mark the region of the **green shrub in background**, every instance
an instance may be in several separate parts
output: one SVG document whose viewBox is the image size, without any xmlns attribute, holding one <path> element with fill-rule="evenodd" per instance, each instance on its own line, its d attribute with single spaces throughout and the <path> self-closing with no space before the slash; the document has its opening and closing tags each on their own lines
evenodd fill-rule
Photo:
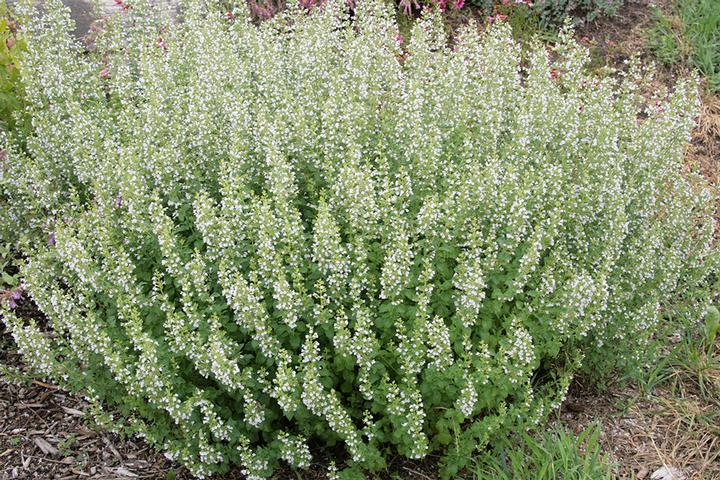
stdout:
<svg viewBox="0 0 720 480">
<path fill-rule="evenodd" d="M 25 44 L 24 36 L 19 30 L 18 22 L 10 10 L 5 0 L 0 0 L 0 176 L 12 175 L 13 165 L 9 159 L 7 150 L 1 146 L 6 143 L 7 134 L 13 136 L 18 146 L 23 144 L 23 137 L 29 130 L 29 120 L 22 112 L 24 96 L 20 78 L 20 70 Z M 0 217 L 8 219 L 0 223 L 0 291 L 0 298 L 5 298 L 14 304 L 21 289 L 17 272 L 16 244 L 20 240 L 17 226 L 8 218 L 10 207 L 8 198 L 0 190 Z"/>
<path fill-rule="evenodd" d="M 538 0 L 534 2 L 534 9 L 540 17 L 542 25 L 558 25 L 562 23 L 564 19 L 569 17 L 581 22 L 590 22 L 601 16 L 609 16 L 615 14 L 620 7 L 624 4 L 624 0 Z"/>
<path fill-rule="evenodd" d="M 408 40 L 401 41 L 392 10 L 379 2 L 359 1 L 351 19 L 342 0 L 308 12 L 297 5 L 257 26 L 242 8 L 229 13 L 189 0 L 177 24 L 142 0 L 110 19 L 89 55 L 71 38 L 72 23 L 60 0 L 47 1 L 44 16 L 28 11 L 28 48 L 21 77 L 34 127 L 24 152 L 5 139 L 13 169 L 3 171 L 0 186 L 14 209 L 2 219 L 35 240 L 25 247 L 24 286 L 51 323 L 48 333 L 3 305 L 3 316 L 30 366 L 108 411 L 97 417 L 116 429 L 140 434 L 201 477 L 239 462 L 251 478 L 267 477 L 281 461 L 302 469 L 311 462 L 312 446 L 341 446 L 352 469 L 381 470 L 390 455 L 418 458 L 440 451 L 445 476 L 454 476 L 486 442 L 535 425 L 561 401 L 573 375 L 581 366 L 601 373 L 643 361 L 663 307 L 679 294 L 692 289 L 702 310 L 703 280 L 717 268 L 718 255 L 709 250 L 714 224 L 712 196 L 699 176 L 680 172 L 697 102 L 695 83 L 686 81 L 648 105 L 638 93 L 636 68 L 623 80 L 600 80 L 584 72 L 589 53 L 564 33 L 551 55 L 537 44 L 520 67 L 520 49 L 503 21 L 482 34 L 470 24 L 451 49 L 436 13 L 420 19 Z"/>
<path fill-rule="evenodd" d="M 0 128 L 13 130 L 17 123 L 14 113 L 22 107 L 22 88 L 20 84 L 20 78 L 19 69 L 25 45 L 25 41 L 22 35 L 18 30 L 18 24 L 11 14 L 5 0 L 0 0 Z"/>
<path fill-rule="evenodd" d="M 624 4 L 624 0 L 469 0 L 466 4 L 481 8 L 489 15 L 498 14 L 512 16 L 518 15 L 522 16 L 529 15 L 535 20 L 540 28 L 556 28 L 560 26 L 569 18 L 573 20 L 575 24 L 590 22 L 602 16 L 609 16 L 615 14 L 620 7 Z"/>
<path fill-rule="evenodd" d="M 436 9 L 444 13 L 458 10 L 468 7 L 477 8 L 493 19 L 496 14 L 509 16 L 530 17 L 523 21 L 529 23 L 530 30 L 543 29 L 549 28 L 555 30 L 559 27 L 569 18 L 576 24 L 590 22 L 600 17 L 614 15 L 623 4 L 625 0 L 467 0 L 396 0 L 393 4 L 397 5 L 399 11 L 405 15 L 412 16 L 427 8 Z M 248 0 L 248 6 L 252 14 L 259 19 L 265 19 L 270 18 L 285 8 L 285 2 L 281 0 Z M 322 4 L 324 0 L 301 0 L 300 5 L 309 11 Z M 349 6 L 354 2 L 348 2 Z"/>
</svg>

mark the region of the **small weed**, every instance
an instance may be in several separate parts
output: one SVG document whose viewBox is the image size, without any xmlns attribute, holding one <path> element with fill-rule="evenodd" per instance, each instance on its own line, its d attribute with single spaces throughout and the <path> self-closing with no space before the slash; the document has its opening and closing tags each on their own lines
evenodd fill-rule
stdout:
<svg viewBox="0 0 720 480">
<path fill-rule="evenodd" d="M 587 428 L 577 436 L 560 426 L 556 426 L 547 431 L 535 435 L 523 434 L 520 439 L 514 438 L 496 446 L 490 451 L 476 458 L 472 479 L 508 480 L 521 478 L 527 480 L 597 480 L 613 478 L 609 461 L 601 452 L 599 441 L 600 428 L 597 424 Z"/>
<path fill-rule="evenodd" d="M 716 307 L 712 306 L 706 310 L 704 322 L 705 346 L 709 353 L 713 348 L 715 340 L 720 332 L 720 312 Z"/>
<path fill-rule="evenodd" d="M 77 442 L 77 438 L 75 434 L 70 434 L 70 435 L 62 439 L 58 442 L 58 449 L 66 455 L 71 453 L 73 447 Z"/>
<path fill-rule="evenodd" d="M 699 70 L 706 78 L 708 90 L 716 92 L 720 90 L 720 3 L 716 0 L 687 0 L 675 2 L 673 11 L 669 13 L 664 13 L 656 7 L 654 11 L 655 21 L 653 26 L 648 32 L 647 46 L 652 50 L 660 61 L 667 65 L 690 64 Z"/>
<path fill-rule="evenodd" d="M 690 51 L 690 47 L 687 43 L 683 34 L 683 24 L 681 19 L 676 15 L 666 15 L 655 5 L 652 9 L 654 20 L 654 25 L 647 31 L 647 46 L 652 50 L 659 61 L 666 65 L 672 66 L 687 61 Z"/>
<path fill-rule="evenodd" d="M 670 380 L 673 391 L 684 397 L 690 390 L 697 395 L 707 401 L 713 401 L 720 405 L 720 358 L 705 349 L 702 340 L 696 337 L 682 342 L 673 353 L 670 365 L 672 373 Z"/>
<path fill-rule="evenodd" d="M 18 270 L 19 264 L 19 260 L 11 242 L 4 242 L 0 241 L 0 288 L 15 287 L 19 286 L 20 280 Z"/>
</svg>

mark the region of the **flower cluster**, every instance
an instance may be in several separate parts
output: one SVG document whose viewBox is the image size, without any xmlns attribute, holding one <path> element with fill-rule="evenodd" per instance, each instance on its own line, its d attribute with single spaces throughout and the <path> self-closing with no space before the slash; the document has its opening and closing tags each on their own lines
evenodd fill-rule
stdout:
<svg viewBox="0 0 720 480">
<path fill-rule="evenodd" d="M 298 3 L 258 25 L 247 9 L 224 10 L 212 2 L 187 1 L 178 18 L 148 0 L 126 1 L 95 35 L 93 51 L 85 52 L 71 37 L 72 24 L 61 0 L 48 0 L 41 13 L 20 5 L 28 22 L 22 80 L 33 130 L 25 139 L 2 136 L 3 161 L 13 165 L 13 175 L 0 175 L 0 193 L 8 209 L 3 221 L 24 234 L 23 295 L 32 298 L 48 319 L 50 332 L 20 319 L 12 308 L 19 291 L 1 293 L 0 312 L 30 364 L 43 374 L 116 413 L 113 423 L 158 445 L 200 477 L 241 465 L 250 479 L 268 477 L 283 462 L 302 469 L 311 463 L 310 445 L 344 445 L 354 468 L 382 470 L 388 450 L 415 458 L 443 451 L 447 475 L 453 475 L 476 449 L 511 429 L 533 426 L 558 405 L 578 368 L 611 368 L 641 359 L 664 307 L 683 291 L 701 292 L 720 259 L 712 247 L 714 198 L 700 177 L 681 168 L 697 102 L 694 83 L 686 81 L 647 104 L 636 88 L 642 72 L 632 65 L 622 78 L 600 79 L 587 73 L 588 53 L 564 32 L 553 53 L 539 47 L 521 53 L 508 25 L 499 20 L 486 31 L 469 24 L 449 47 L 438 12 L 425 12 L 402 43 L 392 10 L 380 0 L 357 1 L 351 16 L 344 0 L 328 0 L 309 13 Z M 632 345 L 617 341 L 632 335 Z"/>
</svg>

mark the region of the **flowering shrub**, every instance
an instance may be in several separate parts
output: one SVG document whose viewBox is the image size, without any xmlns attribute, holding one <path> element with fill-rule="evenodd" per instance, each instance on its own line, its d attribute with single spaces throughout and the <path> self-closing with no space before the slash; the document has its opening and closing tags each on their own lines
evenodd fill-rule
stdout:
<svg viewBox="0 0 720 480">
<path fill-rule="evenodd" d="M 524 62 L 506 23 L 498 21 L 484 34 L 470 24 L 450 49 L 437 12 L 421 19 L 402 43 L 391 11 L 380 2 L 359 1 L 351 19 L 342 0 L 331 1 L 309 13 L 297 5 L 257 26 L 241 8 L 228 12 L 188 1 L 179 23 L 140 0 L 110 20 L 87 55 L 69 34 L 72 24 L 60 0 L 51 0 L 43 17 L 31 11 L 23 81 L 34 129 L 24 152 L 4 138 L 12 169 L 2 170 L 1 190 L 14 209 L 4 218 L 37 239 L 25 247 L 24 288 L 48 318 L 51 331 L 17 317 L 5 302 L 3 315 L 28 363 L 48 377 L 87 396 L 107 425 L 142 435 L 202 477 L 239 462 L 251 478 L 267 477 L 281 461 L 302 469 L 312 462 L 314 446 L 342 445 L 353 468 L 379 470 L 393 451 L 414 459 L 444 451 L 444 474 L 452 477 L 475 450 L 512 429 L 530 427 L 558 405 L 579 366 L 610 368 L 641 357 L 665 303 L 690 287 L 697 289 L 718 264 L 711 250 L 713 197 L 698 175 L 679 172 L 697 101 L 694 82 L 684 82 L 646 107 L 637 89 L 637 68 L 622 81 L 593 78 L 584 72 L 589 55 L 564 32 L 552 55 L 537 45 Z"/>
</svg>

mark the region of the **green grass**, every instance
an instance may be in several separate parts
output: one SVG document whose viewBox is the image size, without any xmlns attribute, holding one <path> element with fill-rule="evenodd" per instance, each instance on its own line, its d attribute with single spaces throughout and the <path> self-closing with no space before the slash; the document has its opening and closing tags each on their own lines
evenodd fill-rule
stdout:
<svg viewBox="0 0 720 480">
<path fill-rule="evenodd" d="M 577 436 L 558 424 L 548 430 L 532 435 L 524 433 L 517 438 L 511 438 L 500 444 L 496 444 L 490 451 L 476 458 L 474 467 L 471 474 L 465 477 L 468 480 L 509 480 L 513 479 L 532 480 L 594 480 L 613 479 L 611 465 L 606 457 L 602 454 L 599 441 L 600 429 L 599 425 L 591 426 Z"/>
<path fill-rule="evenodd" d="M 668 65 L 686 64 L 691 65 L 698 69 L 707 80 L 707 86 L 710 91 L 720 92 L 720 2 L 716 0 L 677 0 L 671 13 L 666 14 L 655 8 L 655 23 L 648 32 L 648 46 L 660 61 Z"/>
<path fill-rule="evenodd" d="M 670 372 L 668 379 L 671 389 L 675 396 L 685 397 L 689 393 L 694 394 L 707 402 L 712 402 L 720 407 L 720 353 L 717 347 L 706 347 L 703 343 L 702 338 L 696 337 L 690 337 L 679 344 L 671 356 L 669 364 Z"/>
</svg>

